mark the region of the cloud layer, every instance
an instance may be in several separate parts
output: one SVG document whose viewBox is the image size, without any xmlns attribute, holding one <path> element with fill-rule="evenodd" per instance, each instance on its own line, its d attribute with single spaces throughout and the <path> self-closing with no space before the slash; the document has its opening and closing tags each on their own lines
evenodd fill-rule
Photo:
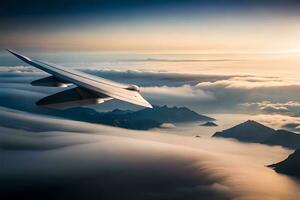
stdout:
<svg viewBox="0 0 300 200">
<path fill-rule="evenodd" d="M 4 199 L 11 198 L 52 199 L 148 199 L 235 199 L 240 200 L 247 199 L 297 199 L 300 191 L 300 187 L 298 183 L 286 177 L 277 174 L 265 166 L 280 161 L 288 155 L 291 151 L 278 147 L 271 147 L 255 144 L 243 144 L 229 140 L 187 137 L 165 133 L 133 131 L 55 118 L 46 115 L 51 111 L 34 105 L 37 100 L 61 89 L 53 88 L 31 87 L 29 82 L 45 75 L 34 69 L 20 66 L 13 68 L 0 68 L 0 80 L 1 84 L 0 99 L 0 197 Z M 260 109 L 272 106 L 277 109 L 290 109 L 298 105 L 296 100 L 285 103 L 262 102 L 262 95 L 270 95 L 275 102 L 277 97 L 274 91 L 280 87 L 287 87 L 286 95 L 297 90 L 296 86 L 288 85 L 282 86 L 279 80 L 275 78 L 261 78 L 245 76 L 188 75 L 152 72 L 146 72 L 90 71 L 92 73 L 116 80 L 143 85 L 142 92 L 151 102 L 159 104 L 194 106 L 199 110 L 224 110 L 232 108 L 256 106 Z M 283 126 L 284 122 L 294 123 L 294 117 L 287 121 L 282 121 L 282 115 L 278 115 L 278 120 L 272 121 Z M 165 124 L 163 128 L 177 128 L 170 124 Z M 265 120 L 269 118 L 260 115 L 260 120 Z M 268 82 L 276 82 L 269 85 Z"/>
<path fill-rule="evenodd" d="M 193 138 L 152 132 L 131 131 L 97 125 L 35 115 L 5 108 L 0 108 L 1 117 L 0 126 L 0 154 L 2 162 L 0 166 L 0 196 L 5 198 L 12 197 L 30 197 L 34 199 L 64 199 L 68 198 L 79 199 L 118 199 L 122 198 L 131 199 L 268 199 L 276 198 L 285 199 L 297 199 L 300 188 L 297 183 L 286 177 L 277 174 L 264 166 L 282 159 L 290 152 L 282 148 L 251 144 L 241 144 L 230 140 Z M 21 124 L 29 124 L 30 128 L 19 125 Z M 264 177 L 263 181 L 257 177 Z"/>
<path fill-rule="evenodd" d="M 284 81 L 277 77 L 261 77 L 241 75 L 225 75 L 185 74 L 160 72 L 108 70 L 86 69 L 84 71 L 95 75 L 100 76 L 121 82 L 140 85 L 143 96 L 154 105 L 186 106 L 200 113 L 230 113 L 263 114 L 272 114 L 283 115 L 282 120 L 287 116 L 294 117 L 294 121 L 286 124 L 279 123 L 284 127 L 294 127 L 290 130 L 296 130 L 295 128 L 299 125 L 296 117 L 300 115 L 300 111 L 299 107 L 300 101 L 300 85 L 294 84 L 294 82 Z M 30 82 L 39 78 L 47 75 L 32 67 L 17 66 L 15 67 L 8 67 L 2 66 L 0 69 L 0 80 L 1 84 L 0 99 L 0 106 L 31 112 L 43 114 L 50 114 L 50 110 L 45 109 L 35 106 L 35 102 L 43 97 L 57 92 L 63 89 L 55 88 L 33 87 Z M 114 100 L 94 107 L 100 110 L 110 110 L 117 107 L 123 109 L 141 109 L 138 107 Z"/>
</svg>

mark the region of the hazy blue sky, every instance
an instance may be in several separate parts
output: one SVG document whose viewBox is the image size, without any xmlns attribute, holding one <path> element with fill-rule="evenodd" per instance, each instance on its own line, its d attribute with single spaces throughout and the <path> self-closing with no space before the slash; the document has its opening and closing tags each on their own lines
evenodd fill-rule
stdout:
<svg viewBox="0 0 300 200">
<path fill-rule="evenodd" d="M 2 3 L 0 10 L 0 48 L 34 48 L 80 50 L 202 50 L 219 50 L 223 51 L 238 50 L 291 50 L 300 50 L 300 37 L 299 12 L 300 3 L 296 1 L 227 1 L 223 0 L 215 1 L 196 1 L 162 0 L 142 1 L 128 0 L 124 1 L 116 0 L 108 1 L 94 0 L 82 1 L 78 0 L 72 1 L 68 0 L 60 1 L 39 1 L 31 0 L 24 2 L 13 0 Z"/>
</svg>

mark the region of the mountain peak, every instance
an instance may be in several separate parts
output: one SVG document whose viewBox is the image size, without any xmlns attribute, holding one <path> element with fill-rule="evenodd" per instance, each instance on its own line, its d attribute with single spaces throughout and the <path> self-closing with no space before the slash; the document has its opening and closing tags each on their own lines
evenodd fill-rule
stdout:
<svg viewBox="0 0 300 200">
<path fill-rule="evenodd" d="M 253 120 L 248 120 L 243 123 L 256 124 L 260 124 L 260 123 Z"/>
<path fill-rule="evenodd" d="M 275 130 L 264 125 L 253 120 L 247 120 L 247 121 L 237 125 L 224 131 L 215 133 L 212 137 L 217 137 L 234 138 L 240 141 L 249 142 L 262 142 L 274 134 Z"/>
<path fill-rule="evenodd" d="M 218 126 L 216 123 L 209 121 L 207 122 L 206 122 L 200 125 L 201 126 L 206 126 L 210 127 L 214 126 Z"/>
<path fill-rule="evenodd" d="M 289 148 L 293 149 L 297 149 L 300 148 L 300 134 L 295 133 L 288 131 L 280 129 L 279 130 L 275 130 L 257 122 L 252 120 L 247 120 L 249 121 L 244 122 L 229 129 L 220 132 L 216 132 L 213 136 L 214 137 L 235 138 L 234 139 L 244 142 L 252 142 L 270 145 L 278 145 Z"/>
<path fill-rule="evenodd" d="M 252 120 L 248 120 L 244 122 L 239 125 L 248 126 L 254 126 L 263 128 L 275 130 L 262 124 L 256 121 Z"/>
</svg>

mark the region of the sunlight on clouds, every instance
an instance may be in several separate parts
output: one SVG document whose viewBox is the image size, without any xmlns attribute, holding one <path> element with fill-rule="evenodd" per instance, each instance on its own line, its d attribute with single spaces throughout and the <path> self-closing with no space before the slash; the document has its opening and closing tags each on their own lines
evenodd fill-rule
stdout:
<svg viewBox="0 0 300 200">
<path fill-rule="evenodd" d="M 40 116 L 9 109 L 0 108 L 1 114 L 1 119 L 10 119 L 11 124 L 1 120 L 0 125 L 1 147 L 0 154 L 6 165 L 0 165 L 0 191 L 6 190 L 14 192 L 19 186 L 24 187 L 20 194 L 37 187 L 39 192 L 47 192 L 47 188 L 56 185 L 63 193 L 57 193 L 53 194 L 56 198 L 61 197 L 67 198 L 70 191 L 82 196 L 106 194 L 108 199 L 119 199 L 115 194 L 120 194 L 124 197 L 154 199 L 161 197 L 184 199 L 188 196 L 192 199 L 203 198 L 208 200 L 217 199 L 271 199 L 276 198 L 292 200 L 296 200 L 300 191 L 300 186 L 290 178 L 278 174 L 265 166 L 283 159 L 289 154 L 289 150 L 279 147 L 273 147 L 257 144 L 245 144 L 230 140 L 187 137 L 177 135 L 163 134 L 152 131 L 148 132 L 128 130 L 67 120 L 57 120 L 44 116 Z M 15 124 L 29 123 L 37 132 L 33 133 Z M 89 191 L 82 190 L 87 180 L 83 177 L 94 177 L 88 179 Z M 12 184 L 7 180 L 8 176 L 18 185 Z M 1 127 L 3 124 L 12 126 L 8 128 Z M 142 192 L 142 197 L 137 194 L 137 190 Z M 126 190 L 120 190 L 119 183 Z M 32 179 L 28 177 L 36 177 L 39 179 Z M 106 180 L 103 185 L 104 176 Z M 23 161 L 30 160 L 30 163 Z M 169 184 L 173 182 L 177 184 Z"/>
<path fill-rule="evenodd" d="M 289 86 L 293 86 L 297 84 L 285 82 L 279 80 L 273 80 L 269 78 L 254 78 L 250 79 L 246 78 L 247 79 L 241 78 L 231 78 L 233 79 L 226 80 L 222 80 L 214 82 L 203 82 L 196 85 L 196 87 L 203 88 L 216 87 L 223 86 L 226 88 L 239 89 L 246 89 L 265 88 L 280 87 Z"/>
<path fill-rule="evenodd" d="M 261 115 L 256 115 L 251 118 L 254 120 L 256 120 L 260 122 L 279 129 L 284 128 L 294 128 L 296 132 L 297 131 L 300 131 L 299 127 L 300 123 L 300 118 L 298 117 L 289 116 L 277 114 L 268 115 L 266 114 L 259 114 Z M 292 125 L 293 124 L 296 126 L 292 127 L 288 125 Z"/>
<path fill-rule="evenodd" d="M 172 97 L 180 97 L 185 98 L 197 97 L 199 101 L 203 100 L 206 101 L 211 100 L 214 98 L 210 94 L 205 92 L 201 90 L 194 90 L 194 88 L 192 86 L 188 85 L 182 85 L 184 86 L 176 87 L 169 87 L 165 86 L 159 87 L 145 87 L 141 88 L 141 92 L 150 95 L 163 95 Z"/>
</svg>

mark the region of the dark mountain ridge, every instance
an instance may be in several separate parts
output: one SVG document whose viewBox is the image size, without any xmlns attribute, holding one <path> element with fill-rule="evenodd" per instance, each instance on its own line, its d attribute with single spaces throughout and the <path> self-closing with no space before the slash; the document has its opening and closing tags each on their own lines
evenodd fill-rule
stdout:
<svg viewBox="0 0 300 200">
<path fill-rule="evenodd" d="M 235 126 L 229 129 L 221 131 L 222 132 L 217 132 L 212 136 L 214 137 L 218 137 L 231 138 L 244 142 L 248 142 L 265 144 L 270 145 L 278 145 L 289 148 L 294 149 L 300 148 L 300 136 L 299 134 L 284 130 L 275 130 L 271 128 L 259 123 L 252 120 L 249 120 L 245 122 Z"/>
<path fill-rule="evenodd" d="M 165 106 L 159 107 L 160 106 L 155 106 L 151 109 L 152 108 L 147 108 L 137 111 L 134 112 L 126 111 L 122 114 L 118 109 L 118 113 L 119 117 L 125 118 L 130 120 L 132 119 L 149 120 L 153 120 L 157 121 L 161 123 L 171 123 L 182 122 L 203 121 L 214 121 L 215 119 L 202 115 L 199 114 L 185 107 L 169 107 Z M 117 112 L 115 111 L 111 111 L 113 112 L 107 114 L 114 114 Z"/>
<path fill-rule="evenodd" d="M 272 167 L 276 172 L 286 174 L 292 176 L 296 176 L 294 177 L 300 178 L 300 149 L 299 149 L 295 151 L 295 152 L 288 156 L 288 158 L 278 163 L 270 165 L 269 167 Z"/>
<path fill-rule="evenodd" d="M 59 110 L 51 111 L 51 115 L 58 116 L 69 119 L 87 122 L 101 124 L 131 129 L 142 130 L 146 130 L 159 127 L 164 123 L 177 123 L 182 122 L 205 121 L 212 121 L 216 119 L 214 119 L 197 113 L 185 107 L 180 107 L 154 106 L 153 109 L 147 108 L 137 111 L 124 110 L 116 109 L 112 111 L 106 112 L 99 112 L 92 108 L 80 107 L 72 108 L 63 110 Z"/>
</svg>

